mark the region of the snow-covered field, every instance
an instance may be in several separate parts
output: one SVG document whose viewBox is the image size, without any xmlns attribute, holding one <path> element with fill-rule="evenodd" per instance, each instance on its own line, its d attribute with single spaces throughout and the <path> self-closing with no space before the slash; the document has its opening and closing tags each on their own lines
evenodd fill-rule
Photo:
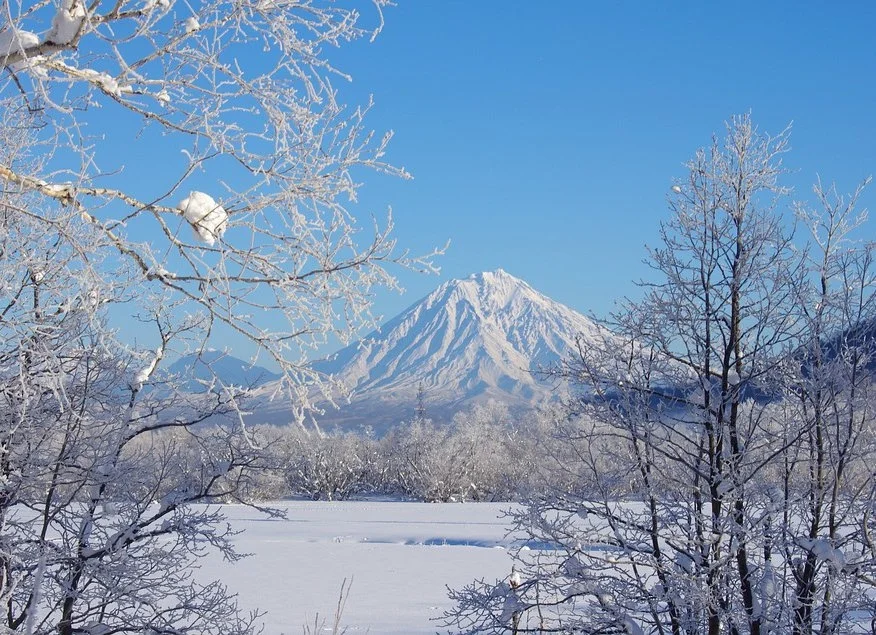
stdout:
<svg viewBox="0 0 876 635">
<path fill-rule="evenodd" d="M 446 586 L 460 587 L 476 578 L 496 579 L 509 576 L 511 561 L 507 551 L 514 539 L 506 536 L 507 522 L 500 517 L 509 504 L 435 504 L 382 502 L 285 502 L 275 505 L 288 511 L 286 520 L 272 520 L 245 506 L 227 506 L 223 508 L 233 527 L 245 531 L 235 539 L 238 550 L 254 555 L 232 565 L 214 556 L 205 562 L 201 572 L 207 579 L 220 579 L 239 594 L 242 607 L 264 609 L 265 635 L 300 634 L 305 623 L 312 625 L 317 612 L 331 621 L 343 579 L 353 580 L 342 621 L 349 633 L 406 634 L 436 633 L 440 626 L 431 620 L 450 607 Z"/>
</svg>

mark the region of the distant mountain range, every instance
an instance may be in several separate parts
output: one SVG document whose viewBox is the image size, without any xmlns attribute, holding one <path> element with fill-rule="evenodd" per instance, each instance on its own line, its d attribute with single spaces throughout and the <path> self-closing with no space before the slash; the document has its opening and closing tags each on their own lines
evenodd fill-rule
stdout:
<svg viewBox="0 0 876 635">
<path fill-rule="evenodd" d="M 569 394 L 565 385 L 546 379 L 538 372 L 568 355 L 574 349 L 576 337 L 593 341 L 600 336 L 600 328 L 588 318 L 534 290 L 530 285 L 500 269 L 448 281 L 370 334 L 327 359 L 314 362 L 315 368 L 341 382 L 353 393 L 349 404 L 339 400 L 340 410 L 327 406 L 318 421 L 322 427 L 356 428 L 368 425 L 379 433 L 414 416 L 421 386 L 428 417 L 447 422 L 455 412 L 492 399 L 520 411 Z M 249 406 L 251 422 L 289 423 L 292 419 L 291 407 L 276 395 L 277 374 L 218 351 L 207 351 L 198 358 L 191 356 L 180 359 L 168 369 L 187 381 L 188 390 L 200 391 L 215 373 L 224 384 L 259 388 Z M 871 320 L 825 344 L 829 354 L 840 347 L 876 341 L 876 320 Z M 747 387 L 755 398 L 769 398 L 768 394 L 754 385 Z M 667 387 L 667 394 L 686 394 L 691 387 Z M 876 372 L 876 356 L 868 361 L 870 373 Z"/>
</svg>

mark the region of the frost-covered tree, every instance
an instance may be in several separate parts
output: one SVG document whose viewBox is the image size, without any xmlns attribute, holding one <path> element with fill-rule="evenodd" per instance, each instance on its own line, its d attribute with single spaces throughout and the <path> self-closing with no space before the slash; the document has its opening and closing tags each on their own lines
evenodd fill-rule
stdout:
<svg viewBox="0 0 876 635">
<path fill-rule="evenodd" d="M 307 351 L 333 335 L 344 341 L 370 320 L 368 310 L 374 285 L 396 286 L 388 262 L 431 268 L 428 260 L 412 260 L 395 250 L 391 216 L 363 232 L 350 208 L 366 171 L 409 176 L 383 159 L 391 133 L 376 136 L 364 123 L 370 105 L 346 107 L 333 83 L 348 79 L 330 63 L 329 49 L 379 32 L 385 0 L 363 4 L 370 16 L 336 2 L 259 0 L 177 3 L 172 0 L 57 1 L 4 0 L 0 42 L 0 101 L 6 125 L 38 128 L 35 151 L 47 157 L 41 164 L 0 164 L 0 178 L 8 187 L 36 194 L 42 202 L 20 211 L 54 234 L 60 221 L 78 229 L 66 239 L 84 235 L 101 247 L 109 264 L 129 269 L 138 287 L 151 289 L 179 312 L 203 315 L 205 332 L 234 333 L 257 344 L 260 353 L 281 367 L 297 413 L 305 412 L 314 392 L 306 383 L 325 384 L 307 365 Z M 113 284 L 112 266 L 103 268 L 100 286 Z"/>
<path fill-rule="evenodd" d="M 385 464 L 387 486 L 397 493 L 422 500 L 447 502 L 452 501 L 514 500 L 523 496 L 531 490 L 539 477 L 537 470 L 531 469 L 538 461 L 535 436 L 534 413 L 528 413 L 522 423 L 518 422 L 504 405 L 490 401 L 456 413 L 450 423 L 435 422 L 427 418 L 415 417 L 412 421 L 403 423 L 381 440 L 381 452 L 378 458 Z"/>
<path fill-rule="evenodd" d="M 345 500 L 356 493 L 369 493 L 377 490 L 377 485 L 369 482 L 373 467 L 376 441 L 353 432 L 331 435 L 313 435 L 297 429 L 288 430 L 287 437 L 274 454 L 279 453 L 279 464 L 290 492 L 295 495 L 306 495 L 316 500 Z"/>
<path fill-rule="evenodd" d="M 290 495 L 329 499 L 344 499 L 354 495 L 387 494 L 434 502 L 499 501 L 522 500 L 534 492 L 544 490 L 547 482 L 568 482 L 569 476 L 551 468 L 547 459 L 554 459 L 548 413 L 512 413 L 504 405 L 490 401 L 457 413 L 449 423 L 435 423 L 427 418 L 404 422 L 381 438 L 357 432 L 336 432 L 315 435 L 296 427 L 257 426 L 248 431 L 258 445 L 267 449 L 265 460 L 271 467 L 246 483 L 246 491 L 252 500 L 269 500 Z"/>
<path fill-rule="evenodd" d="M 4 214 L 0 270 L 6 273 L 0 351 L 0 552 L 4 625 L 10 632 L 71 634 L 120 632 L 249 633 L 255 616 L 239 613 L 232 598 L 221 584 L 193 580 L 191 566 L 209 548 L 217 548 L 230 559 L 237 558 L 217 511 L 191 504 L 236 499 L 240 486 L 259 465 L 259 455 L 232 426 L 197 427 L 206 418 L 233 412 L 233 394 L 222 390 L 192 397 L 172 391 L 144 396 L 144 387 L 153 380 L 160 353 L 152 352 L 148 360 L 119 348 L 92 298 L 87 280 L 77 276 L 79 261 L 60 240 L 27 220 Z M 174 443 L 157 443 L 154 436 L 163 429 L 181 432 Z M 160 326 L 166 341 L 176 334 L 174 327 Z"/>
<path fill-rule="evenodd" d="M 867 215 L 854 212 L 863 186 L 850 197 L 844 197 L 818 183 L 814 189 L 817 201 L 814 209 L 800 205 L 797 216 L 810 233 L 812 248 L 807 257 L 809 275 L 796 296 L 804 331 L 800 349 L 788 360 L 780 421 L 789 447 L 781 456 L 781 466 L 770 475 L 781 475 L 781 516 L 773 510 L 767 518 L 770 534 L 768 563 L 784 585 L 776 588 L 768 620 L 792 625 L 792 633 L 833 633 L 848 630 L 850 620 L 873 619 L 876 609 L 872 600 L 876 552 L 872 536 L 876 481 L 872 464 L 876 457 L 876 392 L 873 387 L 876 356 L 876 295 L 872 292 L 876 276 L 874 243 L 855 243 L 854 232 L 863 226 Z"/>
<path fill-rule="evenodd" d="M 404 422 L 384 438 L 384 455 L 389 463 L 389 474 L 395 490 L 402 495 L 430 502 L 446 502 L 466 499 L 471 489 L 464 465 L 467 458 L 456 454 L 452 441 L 452 432 L 449 426 L 437 424 L 430 419 L 415 419 L 409 422 Z"/>
<path fill-rule="evenodd" d="M 0 476 L 0 591 L 7 629 L 30 633 L 249 633 L 253 617 L 239 613 L 221 585 L 193 581 L 190 565 L 209 547 L 235 558 L 219 515 L 198 504 L 237 499 L 251 489 L 264 460 L 257 441 L 242 426 L 247 393 L 217 381 L 193 397 L 164 368 L 173 356 L 224 344 L 229 334 L 249 344 L 284 373 L 276 399 L 289 399 L 299 418 L 332 386 L 306 364 L 310 350 L 333 337 L 343 341 L 371 322 L 369 307 L 375 286 L 396 286 L 387 264 L 431 268 L 428 260 L 413 260 L 395 249 L 391 217 L 360 227 L 355 195 L 368 171 L 407 177 L 383 159 L 390 134 L 375 136 L 364 123 L 369 106 L 345 107 L 333 82 L 347 78 L 331 64 L 329 50 L 380 30 L 384 0 L 364 4 L 365 14 L 336 2 L 256 0 L 178 3 L 171 0 L 87 1 L 4 0 L 0 32 Z M 116 332 L 120 318 L 134 320 L 139 328 Z M 125 340 L 122 334 L 134 331 L 138 341 Z"/>
<path fill-rule="evenodd" d="M 855 242 L 855 197 L 844 201 L 818 188 L 819 211 L 799 210 L 801 223 L 812 229 L 812 245 L 794 240 L 789 219 L 780 213 L 785 193 L 779 182 L 788 135 L 763 136 L 746 115 L 730 122 L 727 137 L 698 152 L 670 197 L 671 219 L 661 225 L 662 245 L 648 253 L 655 279 L 644 284 L 642 300 L 625 302 L 609 322 L 601 344 L 580 347 L 557 372 L 581 385 L 582 395 L 560 431 L 563 449 L 556 458 L 578 482 L 536 499 L 516 517 L 516 529 L 547 550 L 522 550 L 517 556 L 518 584 L 478 582 L 453 594 L 458 604 L 448 624 L 466 633 L 556 632 L 569 633 L 838 633 L 869 629 L 876 612 L 873 599 L 876 552 L 873 548 L 874 462 L 873 328 L 874 312 L 873 243 Z"/>
<path fill-rule="evenodd" d="M 450 441 L 453 454 L 464 459 L 459 462 L 463 472 L 462 477 L 469 483 L 468 500 L 509 501 L 523 497 L 529 492 L 537 476 L 531 469 L 531 463 L 537 462 L 534 446 L 536 427 L 529 419 L 535 419 L 535 413 L 527 413 L 526 425 L 518 425 L 508 408 L 503 404 L 491 400 L 485 403 L 474 405 L 471 409 L 457 413 L 453 418 Z"/>
</svg>

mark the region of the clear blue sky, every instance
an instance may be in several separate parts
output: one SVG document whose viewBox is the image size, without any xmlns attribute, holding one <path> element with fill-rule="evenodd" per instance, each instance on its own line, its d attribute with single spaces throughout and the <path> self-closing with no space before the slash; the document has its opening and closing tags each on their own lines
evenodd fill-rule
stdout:
<svg viewBox="0 0 876 635">
<path fill-rule="evenodd" d="M 402 274 L 406 296 L 380 295 L 376 310 L 389 317 L 428 292 L 442 280 L 501 267 L 550 296 L 582 312 L 607 313 L 615 298 L 635 292 L 631 281 L 644 275 L 644 245 L 656 243 L 658 221 L 667 216 L 665 198 L 673 177 L 684 175 L 682 164 L 733 114 L 749 111 L 764 131 L 777 132 L 793 120 L 792 149 L 785 162 L 796 171 L 787 182 L 805 197 L 817 173 L 848 191 L 876 168 L 876 2 L 763 3 L 539 2 L 516 0 L 404 0 L 386 13 L 386 29 L 373 44 L 359 44 L 332 54 L 338 65 L 355 76 L 352 84 L 338 86 L 349 103 L 374 94 L 373 128 L 396 130 L 389 158 L 415 174 L 411 182 L 369 176 L 362 191 L 362 210 L 379 211 L 390 203 L 396 213 L 399 243 L 417 252 L 452 239 L 440 279 Z M 876 187 L 864 201 L 876 208 Z"/>
</svg>

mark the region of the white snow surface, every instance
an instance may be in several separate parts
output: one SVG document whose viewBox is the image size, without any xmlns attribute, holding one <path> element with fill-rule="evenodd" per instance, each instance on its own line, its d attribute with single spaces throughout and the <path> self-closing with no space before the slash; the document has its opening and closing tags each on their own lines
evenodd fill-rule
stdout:
<svg viewBox="0 0 876 635">
<path fill-rule="evenodd" d="M 184 217 L 191 225 L 197 237 L 204 242 L 210 245 L 214 244 L 217 238 L 223 234 L 227 226 L 228 215 L 225 209 L 220 205 L 208 194 L 198 191 L 193 191 L 179 203 L 178 209 L 183 212 Z"/>
<path fill-rule="evenodd" d="M 312 627 L 317 611 L 330 625 L 343 579 L 353 582 L 342 620 L 349 634 L 369 632 L 373 635 L 418 635 L 440 631 L 438 624 L 431 620 L 453 606 L 447 597 L 446 585 L 458 589 L 476 579 L 499 580 L 508 577 L 512 562 L 507 550 L 514 539 L 505 536 L 508 522 L 500 515 L 510 504 L 438 504 L 378 501 L 374 502 L 285 502 L 276 504 L 288 511 L 286 520 L 272 520 L 243 505 L 222 506 L 233 528 L 246 530 L 234 539 L 239 550 L 254 555 L 236 563 L 226 563 L 217 553 L 207 558 L 197 575 L 204 580 L 219 579 L 238 595 L 242 608 L 266 610 L 264 635 L 299 634 L 305 622 Z"/>
<path fill-rule="evenodd" d="M 493 399 L 514 408 L 531 407 L 564 394 L 562 385 L 532 373 L 567 356 L 574 349 L 576 336 L 580 334 L 586 339 L 600 337 L 600 328 L 586 317 L 538 292 L 525 282 L 500 269 L 449 281 L 360 341 L 341 350 L 334 357 L 316 364 L 318 369 L 342 381 L 353 393 L 351 404 L 342 407 L 337 420 L 373 422 L 375 412 L 388 417 L 394 406 L 415 404 L 419 385 L 424 387 L 427 410 L 432 417 L 441 406 L 453 411 Z M 412 408 L 399 409 L 400 416 L 411 416 Z"/>
</svg>

